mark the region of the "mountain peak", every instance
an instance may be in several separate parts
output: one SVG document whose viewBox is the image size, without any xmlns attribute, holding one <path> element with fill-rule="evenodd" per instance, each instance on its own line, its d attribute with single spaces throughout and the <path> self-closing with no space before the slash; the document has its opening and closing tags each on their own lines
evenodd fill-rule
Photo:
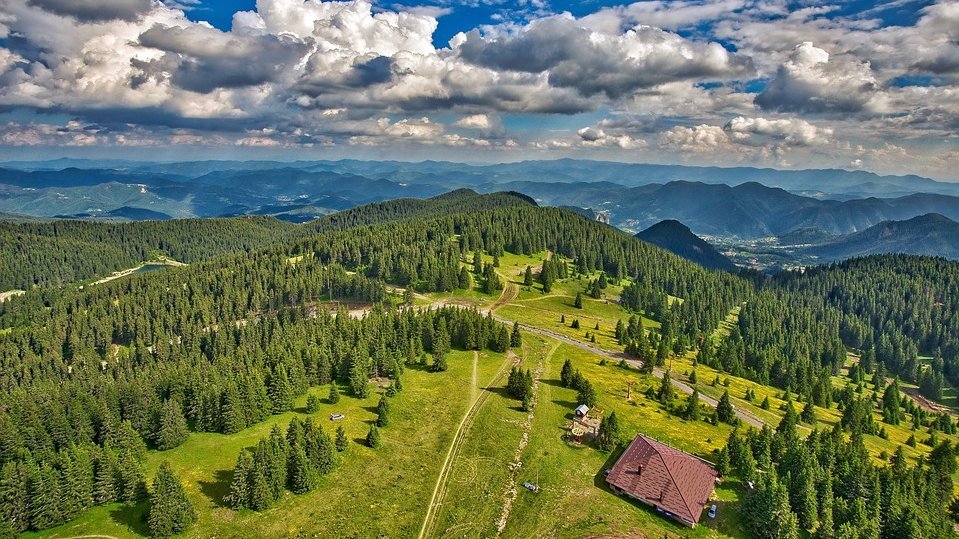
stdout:
<svg viewBox="0 0 959 539">
<path fill-rule="evenodd" d="M 726 270 L 735 270 L 736 266 L 730 260 L 720 253 L 710 244 L 695 234 L 684 224 L 677 220 L 667 219 L 656 224 L 639 233 L 635 237 L 672 252 L 686 259 L 708 268 Z"/>
</svg>

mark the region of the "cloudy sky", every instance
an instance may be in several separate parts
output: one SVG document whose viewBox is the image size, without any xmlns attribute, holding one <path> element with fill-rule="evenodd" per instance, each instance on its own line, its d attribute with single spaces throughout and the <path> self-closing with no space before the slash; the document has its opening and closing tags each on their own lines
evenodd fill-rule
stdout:
<svg viewBox="0 0 959 539">
<path fill-rule="evenodd" d="M 330 2 L 315 0 L 0 0 L 0 159 L 72 156 L 173 159 L 224 158 L 340 158 L 442 159 L 479 162 L 570 157 L 645 162 L 811 168 L 835 167 L 959 180 L 959 1 L 820 1 L 740 0 L 684 1 L 419 0 Z"/>
</svg>

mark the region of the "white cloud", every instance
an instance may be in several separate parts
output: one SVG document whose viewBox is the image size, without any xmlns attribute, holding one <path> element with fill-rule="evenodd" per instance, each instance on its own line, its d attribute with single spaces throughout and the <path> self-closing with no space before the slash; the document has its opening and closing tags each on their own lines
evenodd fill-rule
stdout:
<svg viewBox="0 0 959 539">
<path fill-rule="evenodd" d="M 774 78 L 756 98 L 756 102 L 762 109 L 801 112 L 857 112 L 866 109 L 879 90 L 879 83 L 873 74 L 869 64 L 847 55 L 831 58 L 829 53 L 810 42 L 804 42 L 795 48 L 788 61 L 779 67 Z"/>
<path fill-rule="evenodd" d="M 782 141 L 786 144 L 808 146 L 828 143 L 834 131 L 830 128 L 820 128 L 804 120 L 793 118 L 769 119 L 759 117 L 755 118 L 735 117 L 724 128 L 735 141 L 743 141 L 750 140 L 754 134 Z"/>
<path fill-rule="evenodd" d="M 681 151 L 701 153 L 714 151 L 729 144 L 729 138 L 726 132 L 722 127 L 704 124 L 692 127 L 678 126 L 672 128 L 661 135 L 661 145 L 672 147 Z"/>
</svg>

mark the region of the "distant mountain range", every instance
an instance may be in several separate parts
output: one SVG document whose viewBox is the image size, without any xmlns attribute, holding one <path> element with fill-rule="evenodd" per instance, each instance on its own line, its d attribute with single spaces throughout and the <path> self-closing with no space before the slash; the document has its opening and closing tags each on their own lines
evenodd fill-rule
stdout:
<svg viewBox="0 0 959 539">
<path fill-rule="evenodd" d="M 672 220 L 665 220 L 635 235 L 637 238 L 660 247 L 707 268 L 726 270 L 735 270 L 736 266 L 733 262 L 718 251 L 709 243 L 692 233 L 690 229 L 678 221 Z"/>
<path fill-rule="evenodd" d="M 635 233 L 668 219 L 679 221 L 709 241 L 752 242 L 773 237 L 779 245 L 795 246 L 800 251 L 811 245 L 825 245 L 889 221 L 905 221 L 932 213 L 959 221 L 959 185 L 913 176 L 883 176 L 861 171 L 829 170 L 786 171 L 769 169 L 672 166 L 573 160 L 537 161 L 489 165 L 477 165 L 431 161 L 412 163 L 389 161 L 209 161 L 162 163 L 62 159 L 54 161 L 6 163 L 0 170 L 0 214 L 116 220 L 160 220 L 173 218 L 266 215 L 300 223 L 363 204 L 398 198 L 425 198 L 463 187 L 485 192 L 510 190 L 527 194 L 542 205 L 571 207 L 587 216 Z"/>
</svg>

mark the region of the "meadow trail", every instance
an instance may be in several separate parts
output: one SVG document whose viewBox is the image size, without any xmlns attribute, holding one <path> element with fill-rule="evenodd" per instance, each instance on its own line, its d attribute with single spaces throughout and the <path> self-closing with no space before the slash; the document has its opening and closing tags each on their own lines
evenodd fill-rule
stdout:
<svg viewBox="0 0 959 539">
<path fill-rule="evenodd" d="M 520 328 L 582 349 L 608 359 L 618 361 L 623 360 L 633 368 L 640 369 L 643 365 L 642 361 L 628 357 L 622 353 L 612 353 L 597 347 L 545 329 L 520 323 Z M 737 417 L 758 429 L 762 429 L 765 421 L 747 411 L 737 408 L 735 412 Z M 671 379 L 672 385 L 685 394 L 691 394 L 694 390 L 691 386 L 677 379 Z M 715 408 L 718 404 L 718 400 L 700 393 L 700 400 Z M 666 374 L 660 367 L 653 368 L 652 374 L 660 379 Z M 494 319 L 504 323 L 512 323 L 513 321 L 494 315 Z"/>
<path fill-rule="evenodd" d="M 447 490 L 453 463 L 464 443 L 475 418 L 491 394 L 493 388 L 499 384 L 504 375 L 508 372 L 509 368 L 519 363 L 520 358 L 510 350 L 507 354 L 503 364 L 484 389 L 475 396 L 471 405 L 459 424 L 450 446 L 445 457 L 436 482 L 418 538 L 422 539 L 433 535 L 437 524 L 438 508 L 442 506 Z M 478 353 L 474 353 L 473 387 L 471 394 L 475 395 L 478 388 L 476 383 L 478 366 Z"/>
</svg>

